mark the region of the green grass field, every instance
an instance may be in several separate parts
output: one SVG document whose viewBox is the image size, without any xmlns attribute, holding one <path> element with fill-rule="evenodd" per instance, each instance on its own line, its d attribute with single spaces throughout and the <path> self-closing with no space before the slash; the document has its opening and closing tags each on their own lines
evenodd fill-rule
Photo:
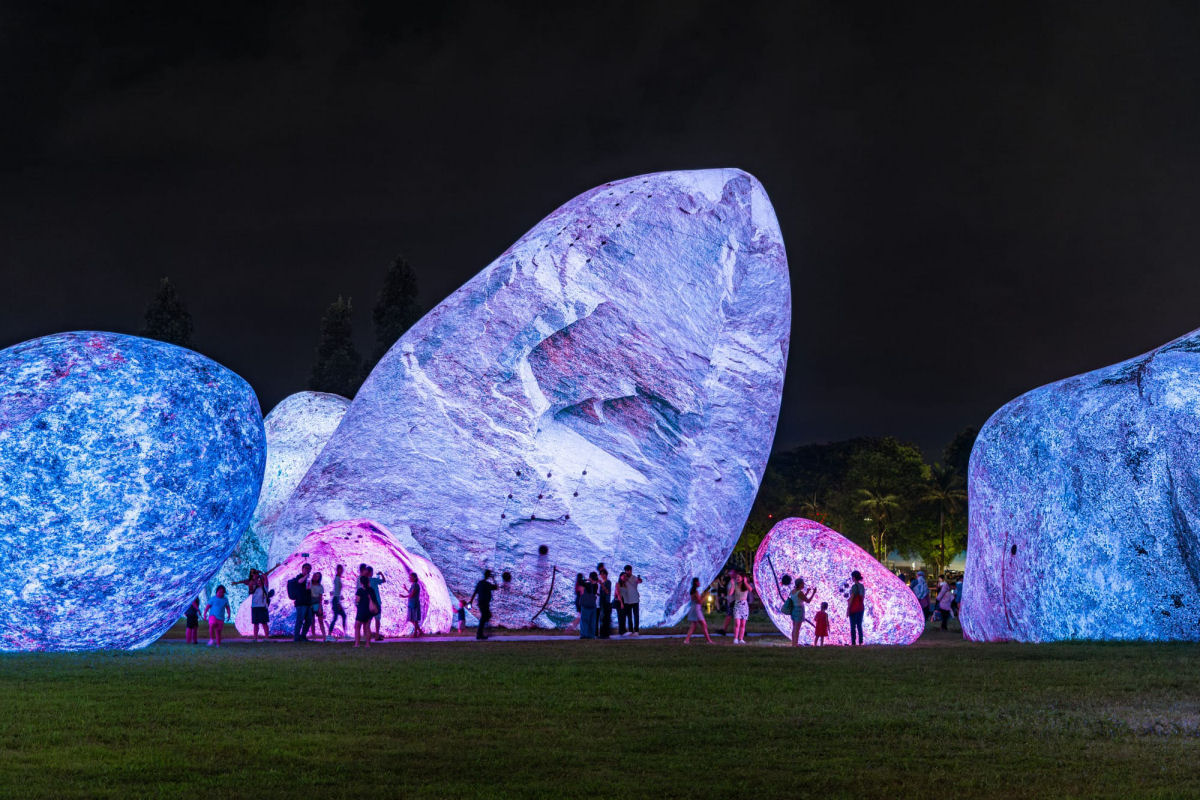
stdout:
<svg viewBox="0 0 1200 800">
<path fill-rule="evenodd" d="M 0 796 L 7 797 L 556 797 L 1198 797 L 1200 789 L 1200 644 L 975 645 L 932 631 L 910 648 L 787 648 L 782 638 L 761 638 L 744 647 L 649 640 L 392 644 L 361 651 L 347 646 L 231 643 L 217 651 L 170 638 L 138 653 L 0 655 Z"/>
</svg>

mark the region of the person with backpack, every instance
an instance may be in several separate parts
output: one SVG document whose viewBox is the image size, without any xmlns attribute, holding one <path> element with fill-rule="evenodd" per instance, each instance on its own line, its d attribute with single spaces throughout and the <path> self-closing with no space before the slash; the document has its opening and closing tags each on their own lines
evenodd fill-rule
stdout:
<svg viewBox="0 0 1200 800">
<path fill-rule="evenodd" d="M 850 623 L 851 645 L 864 645 L 863 620 L 865 612 L 865 589 L 861 573 L 855 569 L 851 574 L 852 584 L 849 591 L 849 600 L 847 612 Z"/>
<path fill-rule="evenodd" d="M 293 640 L 295 642 L 308 642 L 307 634 L 311 624 L 312 604 L 312 593 L 309 586 L 309 577 L 312 571 L 310 563 L 304 563 L 299 574 L 288 581 L 287 586 L 288 597 L 295 605 L 296 616 Z"/>
<path fill-rule="evenodd" d="M 816 589 L 805 591 L 805 583 L 803 578 L 797 578 L 790 594 L 784 604 L 784 612 L 789 614 L 792 623 L 791 638 L 791 646 L 799 646 L 798 640 L 800 631 L 805 621 L 806 604 L 811 603 L 816 593 Z"/>
</svg>

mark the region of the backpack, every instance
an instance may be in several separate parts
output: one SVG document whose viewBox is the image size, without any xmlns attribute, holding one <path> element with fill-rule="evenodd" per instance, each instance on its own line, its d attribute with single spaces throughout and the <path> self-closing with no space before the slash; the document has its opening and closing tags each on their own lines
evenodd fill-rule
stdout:
<svg viewBox="0 0 1200 800">
<path fill-rule="evenodd" d="M 291 579 L 287 582 L 287 592 L 288 598 L 294 601 L 299 599 L 301 594 L 300 585 L 300 579 L 298 576 Z"/>
<path fill-rule="evenodd" d="M 785 614 L 790 614 L 794 611 L 795 607 L 794 600 L 790 595 L 783 604 L 781 611 Z"/>
</svg>

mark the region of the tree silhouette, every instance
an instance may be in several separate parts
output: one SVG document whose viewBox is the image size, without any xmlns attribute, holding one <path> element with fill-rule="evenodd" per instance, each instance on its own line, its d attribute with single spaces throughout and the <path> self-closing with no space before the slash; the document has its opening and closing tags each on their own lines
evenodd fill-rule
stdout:
<svg viewBox="0 0 1200 800">
<path fill-rule="evenodd" d="M 161 278 L 158 291 L 147 306 L 144 316 L 144 326 L 141 332 L 142 336 L 185 347 L 191 347 L 191 338 L 193 330 L 192 318 L 175 287 L 168 277 Z"/>
<path fill-rule="evenodd" d="M 902 507 L 898 496 L 894 494 L 882 494 L 866 489 L 859 489 L 857 493 L 860 499 L 856 506 L 860 511 L 870 515 L 870 521 L 874 523 L 875 529 L 870 538 L 875 557 L 882 563 L 886 558 L 888 550 L 886 538 L 891 522 L 892 513 Z"/>
<path fill-rule="evenodd" d="M 404 257 L 398 254 L 390 266 L 373 311 L 373 318 L 376 340 L 376 349 L 369 368 L 374 366 L 392 346 L 422 315 L 418 299 L 418 285 L 416 275 Z"/>
<path fill-rule="evenodd" d="M 948 562 L 945 536 L 947 519 L 955 516 L 967 500 L 967 495 L 963 488 L 963 481 L 954 468 L 937 464 L 932 467 L 930 486 L 922 500 L 937 508 L 939 516 L 938 530 L 940 559 L 938 572 L 942 573 Z"/>
<path fill-rule="evenodd" d="M 322 315 L 320 338 L 316 350 L 309 386 L 312 390 L 337 394 L 350 398 L 354 397 L 364 378 L 362 359 L 354 345 L 352 333 L 352 300 L 339 297 Z"/>
</svg>

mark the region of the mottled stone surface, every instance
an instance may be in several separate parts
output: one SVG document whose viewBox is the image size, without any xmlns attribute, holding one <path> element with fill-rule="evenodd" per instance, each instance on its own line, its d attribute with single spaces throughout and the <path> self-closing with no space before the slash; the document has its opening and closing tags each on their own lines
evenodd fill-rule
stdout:
<svg viewBox="0 0 1200 800">
<path fill-rule="evenodd" d="M 1067 639 L 1200 640 L 1200 337 L 1199 330 L 1137 358 L 1033 390 L 1002 407 L 984 426 L 972 451 L 969 482 L 970 528 L 962 614 L 963 629 L 972 640 L 1049 641 Z"/>
<path fill-rule="evenodd" d="M 247 579 L 251 567 L 264 571 L 288 557 L 305 532 L 288 532 L 272 555 L 271 540 L 263 537 L 286 501 L 337 427 L 351 401 L 338 395 L 306 391 L 287 396 L 265 417 L 266 463 L 260 494 L 248 528 L 235 550 L 208 583 L 202 595 L 201 608 L 218 585 L 226 585 L 231 608 L 236 609 L 247 596 L 247 586 L 233 582 Z"/>
<path fill-rule="evenodd" d="M 762 186 L 745 172 L 730 169 L 646 175 L 599 186 L 559 208 L 406 333 L 371 373 L 333 437 L 272 526 L 275 532 L 313 529 L 350 512 L 389 524 L 405 522 L 459 593 L 469 593 L 485 565 L 514 576 L 495 604 L 498 624 L 562 625 L 574 618 L 572 578 L 603 560 L 614 567 L 632 562 L 641 576 L 642 625 L 666 624 L 682 615 L 691 578 L 711 579 L 728 555 L 746 518 L 770 450 L 779 408 L 790 325 L 789 275 L 778 223 Z"/>
<path fill-rule="evenodd" d="M 790 637 L 792 620 L 780 610 L 791 588 L 781 586 L 784 575 L 804 579 L 806 590 L 817 590 L 812 603 L 806 606 L 806 622 L 799 638 L 800 645 L 813 644 L 813 621 L 822 601 L 829 603 L 830 628 L 825 644 L 850 645 L 850 631 L 847 613 L 852 571 L 860 571 L 866 589 L 863 628 L 864 639 L 867 645 L 906 645 L 915 642 L 924 630 L 924 619 L 920 606 L 911 590 L 871 555 L 837 532 L 817 522 L 801 518 L 786 518 L 778 522 L 763 540 L 756 553 L 753 572 L 755 586 L 772 621 L 783 634 Z"/>
<path fill-rule="evenodd" d="M 408 616 L 407 598 L 409 573 L 416 572 L 421 584 L 422 628 L 425 633 L 445 633 L 451 629 L 453 603 L 441 572 L 428 560 L 406 549 L 401 543 L 406 535 L 397 536 L 383 526 L 366 519 L 358 519 L 333 523 L 306 536 L 295 550 L 270 577 L 271 587 L 276 591 L 269 608 L 271 634 L 292 636 L 295 623 L 295 605 L 287 596 L 286 583 L 298 574 L 306 561 L 312 565 L 314 573 L 321 572 L 325 593 L 323 607 L 327 624 L 332 621 L 332 599 L 333 579 L 338 563 L 345 567 L 342 602 L 347 614 L 347 631 L 352 637 L 355 617 L 355 585 L 359 564 L 369 564 L 386 579 L 380 587 L 382 616 L 380 632 L 387 637 L 409 636 L 414 632 Z M 237 608 L 235 623 L 240 634 L 253 636 L 249 598 Z M 343 629 L 340 620 L 336 631 L 341 634 Z"/>
<path fill-rule="evenodd" d="M 33 339 L 0 352 L 0 558 L 7 577 L 0 584 L 0 650 L 75 650 L 142 647 L 162 635 L 235 547 L 250 518 L 262 477 L 265 454 L 262 421 L 256 395 L 240 377 L 205 357 L 168 344 L 110 333 L 78 332 Z"/>
</svg>

